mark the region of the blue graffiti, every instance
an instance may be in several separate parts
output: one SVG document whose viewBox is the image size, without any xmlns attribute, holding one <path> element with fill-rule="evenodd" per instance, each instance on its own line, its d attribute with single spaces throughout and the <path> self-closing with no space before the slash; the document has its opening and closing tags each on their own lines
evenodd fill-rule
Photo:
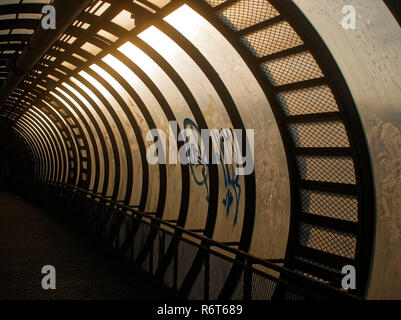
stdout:
<svg viewBox="0 0 401 320">
<path fill-rule="evenodd" d="M 191 144 L 190 149 L 187 149 L 187 155 L 189 159 L 189 164 L 191 172 L 196 184 L 199 186 L 205 186 L 206 190 L 206 199 L 209 203 L 210 196 L 208 183 L 209 171 L 207 164 L 205 164 L 201 157 L 201 148 L 198 141 L 198 146 L 192 145 Z M 199 136 L 201 135 L 201 131 L 195 123 L 191 120 L 187 118 L 184 121 L 184 129 L 193 129 L 198 132 Z"/>
<path fill-rule="evenodd" d="M 239 177 L 235 172 L 235 167 L 234 163 L 230 164 L 225 164 L 223 160 L 225 159 L 225 142 L 232 142 L 232 135 L 221 135 L 222 130 L 219 130 L 219 137 L 215 137 L 220 144 L 220 154 L 215 155 L 222 165 L 224 177 L 224 184 L 226 189 L 226 193 L 222 202 L 225 208 L 225 212 L 228 218 L 233 207 L 234 209 L 234 214 L 233 225 L 237 225 L 239 205 L 241 194 L 241 187 L 239 181 Z M 189 159 L 189 164 L 193 178 L 198 186 L 205 186 L 207 194 L 206 199 L 209 203 L 210 198 L 209 187 L 208 183 L 209 173 L 208 167 L 202 159 L 201 148 L 199 144 L 200 139 L 199 137 L 197 145 L 190 144 L 187 148 L 187 156 Z M 201 131 L 197 125 L 190 119 L 186 118 L 184 121 L 184 129 L 194 129 L 201 137 Z"/>
<path fill-rule="evenodd" d="M 223 169 L 224 179 L 226 190 L 226 194 L 223 200 L 223 203 L 226 208 L 226 216 L 229 216 L 232 205 L 235 204 L 235 211 L 233 225 L 237 224 L 239 205 L 241 194 L 241 187 L 239 183 L 239 176 L 235 174 L 235 168 L 234 164 L 225 164 L 223 160 L 224 160 L 225 156 L 225 148 L 224 143 L 225 141 L 232 142 L 232 135 L 224 135 L 224 131 L 222 136 L 224 137 L 220 136 L 220 145 L 221 155 L 219 155 L 221 163 L 223 163 Z"/>
</svg>

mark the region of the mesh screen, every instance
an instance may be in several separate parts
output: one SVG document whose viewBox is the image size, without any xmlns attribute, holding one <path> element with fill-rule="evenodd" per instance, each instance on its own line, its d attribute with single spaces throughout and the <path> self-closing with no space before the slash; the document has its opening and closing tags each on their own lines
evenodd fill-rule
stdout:
<svg viewBox="0 0 401 320">
<path fill-rule="evenodd" d="M 163 278 L 163 282 L 167 287 L 172 288 L 174 287 L 174 265 L 173 261 L 171 261 L 165 273 Z"/>
<path fill-rule="evenodd" d="M 303 212 L 313 214 L 349 221 L 356 222 L 358 221 L 358 202 L 355 196 L 351 196 L 341 195 L 330 193 L 319 192 L 317 191 L 301 190 L 300 193 L 302 209 Z"/>
<path fill-rule="evenodd" d="M 209 296 L 211 300 L 217 299 L 222 289 L 232 267 L 232 263 L 222 258 L 217 256 L 211 255 L 210 258 L 210 291 Z"/>
<path fill-rule="evenodd" d="M 323 77 L 323 73 L 313 57 L 309 52 L 301 52 L 303 53 L 295 54 L 290 56 L 277 59 L 262 64 L 262 70 L 275 87 L 276 86 L 299 82 L 312 79 Z"/>
<path fill-rule="evenodd" d="M 223 3 L 227 1 L 228 0 L 205 0 L 207 3 L 213 7 L 214 7 Z"/>
<path fill-rule="evenodd" d="M 271 300 L 275 290 L 277 284 L 273 281 L 269 279 L 263 277 L 258 274 L 253 273 L 255 274 L 252 274 L 252 299 L 255 300 Z"/>
<path fill-rule="evenodd" d="M 297 256 L 295 258 L 306 263 L 319 267 L 323 269 L 325 269 L 335 273 L 341 274 L 341 270 L 330 266 L 328 266 L 324 264 L 318 263 L 309 259 L 303 257 Z"/>
<path fill-rule="evenodd" d="M 239 1 L 221 11 L 218 16 L 221 20 L 234 30 L 239 31 L 256 24 L 272 18 L 278 15 L 278 13 L 267 1 L 263 0 L 242 0 L 244 1 Z"/>
<path fill-rule="evenodd" d="M 292 28 L 285 20 L 267 28 L 262 29 L 247 35 L 242 38 L 241 41 L 254 55 L 258 57 L 262 57 L 278 52 L 303 44 L 302 40 L 299 37 Z"/>
<path fill-rule="evenodd" d="M 161 233 L 163 232 L 158 232 L 158 235 L 157 235 L 153 244 L 153 268 L 152 272 L 154 275 L 159 266 L 160 260 L 160 256 L 164 254 L 164 252 L 161 252 L 162 248 L 161 242 L 162 240 Z"/>
<path fill-rule="evenodd" d="M 170 288 L 173 288 L 174 284 L 174 264 L 172 259 L 168 266 L 165 273 L 164 274 L 163 279 L 163 283 Z M 164 237 L 165 251 L 166 253 L 167 249 L 171 242 L 173 237 L 171 235 L 167 234 L 166 233 Z"/>
<path fill-rule="evenodd" d="M 327 182 L 335 183 L 352 184 L 356 183 L 354 164 L 352 158 L 344 157 L 307 157 L 301 156 L 297 158 L 297 164 L 302 179 L 307 180 Z"/>
<path fill-rule="evenodd" d="M 296 90 L 281 93 L 278 95 L 278 99 L 286 115 L 295 115 L 310 114 L 330 112 L 334 112 L 339 111 L 337 104 L 333 95 L 330 88 L 324 85 L 315 87 Z"/>
<path fill-rule="evenodd" d="M 150 253 L 147 253 L 145 260 L 143 262 L 142 266 L 143 270 L 144 270 L 149 273 L 150 273 Z"/>
<path fill-rule="evenodd" d="M 206 267 L 202 266 L 201 270 L 197 277 L 191 290 L 188 297 L 192 300 L 203 300 L 204 298 L 204 294 L 205 268 Z"/>
<path fill-rule="evenodd" d="M 237 285 L 231 297 L 232 300 L 242 300 L 243 298 L 244 282 L 244 274 L 242 271 L 238 281 Z"/>
<path fill-rule="evenodd" d="M 306 300 L 306 297 L 300 293 L 290 289 L 285 289 L 282 297 L 284 300 L 288 300 L 301 301 Z"/>
<path fill-rule="evenodd" d="M 303 271 L 298 269 L 295 269 L 293 270 L 303 276 L 307 277 L 313 280 L 318 281 L 322 283 L 329 284 L 330 282 L 317 276 Z"/>
<path fill-rule="evenodd" d="M 126 215 L 125 214 L 122 218 L 122 222 L 120 228 L 118 242 L 118 246 L 121 247 L 121 246 L 125 241 L 130 231 L 130 217 Z M 120 218 L 121 220 L 121 215 Z"/>
<path fill-rule="evenodd" d="M 289 130 L 294 142 L 297 147 L 349 147 L 349 142 L 347 133 L 345 127 L 343 123 L 339 121 L 333 122 L 305 123 L 301 123 L 293 124 L 289 125 Z"/>
<path fill-rule="evenodd" d="M 193 263 L 198 250 L 196 247 L 184 241 L 180 241 L 179 247 L 178 250 L 178 287 L 180 287 L 185 278 Z"/>
<path fill-rule="evenodd" d="M 151 227 L 145 224 L 141 223 L 139 226 L 134 238 L 133 242 L 134 252 L 134 259 L 136 259 L 141 251 L 148 237 L 151 230 Z"/>
<path fill-rule="evenodd" d="M 299 227 L 300 228 L 299 239 L 299 243 L 303 246 L 311 248 L 333 254 L 353 259 L 355 257 L 356 239 L 354 235 L 348 233 L 336 231 L 321 227 L 315 226 L 308 224 L 301 223 Z"/>
</svg>

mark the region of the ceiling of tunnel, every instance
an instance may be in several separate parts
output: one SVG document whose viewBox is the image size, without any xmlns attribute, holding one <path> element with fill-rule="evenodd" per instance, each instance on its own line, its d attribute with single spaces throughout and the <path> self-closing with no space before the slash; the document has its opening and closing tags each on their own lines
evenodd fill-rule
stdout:
<svg viewBox="0 0 401 320">
<path fill-rule="evenodd" d="M 28 105 L 49 88 L 56 85 L 58 81 L 64 79 L 68 74 L 81 67 L 95 56 L 109 47 L 122 36 L 139 24 L 144 17 L 154 13 L 171 1 L 166 0 L 136 1 L 113 1 L 114 6 L 107 2 L 93 0 L 89 5 L 77 18 L 72 24 L 58 39 L 32 70 L 26 75 L 19 86 L 4 104 L 19 113 L 24 111 Z M 2 1 L 1 6 L 2 11 L 8 14 L 0 15 L 0 19 L 4 19 L 0 24 L 2 29 L 0 34 L 1 44 L 4 48 L 1 52 L 3 66 L 1 66 L 2 72 L 0 76 L 3 83 L 7 75 L 7 63 L 11 58 L 16 59 L 26 44 L 38 23 L 41 16 L 39 14 L 44 4 L 53 2 L 50 0 L 23 0 L 19 1 Z M 6 111 L 2 111 L 3 117 L 15 118 Z M 82 41 L 86 38 L 92 42 Z M 16 43 L 17 39 L 20 43 Z"/>
<path fill-rule="evenodd" d="M 7 64 L 10 59 L 13 59 L 20 54 L 34 32 L 42 16 L 42 8 L 44 4 L 49 4 L 52 0 L 2 0 L 0 3 L 0 85 L 2 85 L 7 75 Z"/>
</svg>

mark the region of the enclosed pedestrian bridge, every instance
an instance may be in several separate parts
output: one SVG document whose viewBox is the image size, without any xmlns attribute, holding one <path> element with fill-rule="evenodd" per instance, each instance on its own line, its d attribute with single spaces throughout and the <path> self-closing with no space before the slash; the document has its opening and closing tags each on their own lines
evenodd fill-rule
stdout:
<svg viewBox="0 0 401 320">
<path fill-rule="evenodd" d="M 0 7 L 0 176 L 3 193 L 0 197 L 0 237 L 1 274 L 12 273 L 29 278 L 44 265 L 54 265 L 59 280 L 75 266 L 94 271 L 99 276 L 61 282 L 55 292 L 57 298 L 85 298 L 85 286 L 103 286 L 94 298 L 117 298 L 132 289 L 140 299 L 143 284 L 130 286 L 113 277 L 122 268 L 121 276 L 145 272 L 155 287 L 141 298 L 163 297 L 163 292 L 172 292 L 183 299 L 242 299 L 246 300 L 295 299 L 401 299 L 401 67 L 400 63 L 401 37 L 396 1 L 354 0 L 351 6 L 344 0 L 105 0 L 1 0 Z M 198 136 L 208 129 L 218 134 L 219 154 L 206 147 L 206 160 L 225 160 L 227 138 L 222 132 L 242 132 L 240 158 L 233 161 L 181 161 L 180 151 L 200 159 L 201 143 L 186 147 L 188 140 L 179 133 L 188 128 Z M 93 240 L 74 233 L 73 244 L 68 232 L 54 227 L 52 220 L 81 228 L 118 254 L 84 258 L 77 257 Z M 7 292 L 0 292 L 0 298 L 5 298 L 42 298 L 51 298 L 51 293 L 37 291 L 13 289 L 18 284 L 8 281 Z M 38 266 L 38 270 L 10 269 L 7 264 Z M 113 268 L 104 268 L 104 261 L 118 260 Z M 114 282 L 113 291 L 103 289 Z"/>
</svg>

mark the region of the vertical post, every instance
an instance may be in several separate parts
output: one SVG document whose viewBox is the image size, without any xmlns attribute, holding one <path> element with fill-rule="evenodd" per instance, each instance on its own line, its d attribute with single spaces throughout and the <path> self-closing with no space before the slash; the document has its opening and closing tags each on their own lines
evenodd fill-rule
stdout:
<svg viewBox="0 0 401 320">
<path fill-rule="evenodd" d="M 149 257 L 149 272 L 152 276 L 153 274 L 153 260 L 154 246 L 154 242 L 153 242 L 150 248 Z"/>
<path fill-rule="evenodd" d="M 177 282 L 178 276 L 178 253 L 179 243 L 178 241 L 176 249 L 174 253 L 173 270 L 173 286 L 176 291 L 178 291 L 178 286 Z"/>
<path fill-rule="evenodd" d="M 208 250 L 206 258 L 205 259 L 204 265 L 205 269 L 204 276 L 204 300 L 207 301 L 210 299 L 210 258 L 210 253 Z"/>
<path fill-rule="evenodd" d="M 244 301 L 248 301 L 252 300 L 252 262 L 248 259 L 250 258 L 246 258 L 246 266 L 244 269 L 243 288 L 243 299 Z"/>
<path fill-rule="evenodd" d="M 159 265 L 161 264 L 164 258 L 165 248 L 165 231 L 162 230 L 164 229 L 160 229 L 161 235 L 161 237 L 159 239 Z"/>
<path fill-rule="evenodd" d="M 130 225 L 130 234 L 132 234 L 131 249 L 130 258 L 131 262 L 133 261 L 134 257 L 134 242 L 133 225 L 133 221 L 134 217 L 133 219 L 134 212 L 131 212 Z"/>
</svg>

